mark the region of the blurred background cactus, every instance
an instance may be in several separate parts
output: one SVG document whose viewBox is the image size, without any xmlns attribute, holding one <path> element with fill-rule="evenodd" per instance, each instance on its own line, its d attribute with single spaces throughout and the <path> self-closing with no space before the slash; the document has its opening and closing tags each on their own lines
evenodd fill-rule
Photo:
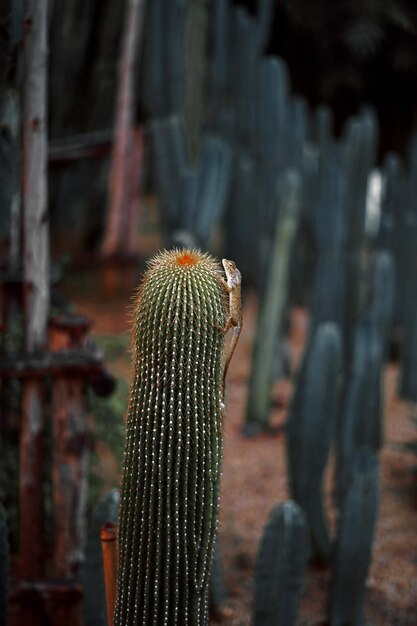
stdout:
<svg viewBox="0 0 417 626">
<path fill-rule="evenodd" d="M 302 509 L 294 502 L 286 501 L 273 509 L 266 524 L 257 559 L 255 574 L 254 609 L 254 626 L 291 626 L 296 624 L 299 602 L 304 574 L 307 563 L 309 547 L 307 525 Z"/>
<path fill-rule="evenodd" d="M 310 532 L 313 556 L 327 564 L 330 560 L 332 549 L 324 503 L 324 473 L 334 440 L 337 427 L 337 418 L 340 401 L 342 362 L 342 343 L 339 329 L 334 323 L 328 322 L 318 326 L 306 351 L 289 413 L 288 434 L 287 440 L 288 450 L 288 466 L 290 486 L 293 499 L 299 504 L 305 513 Z"/>
</svg>

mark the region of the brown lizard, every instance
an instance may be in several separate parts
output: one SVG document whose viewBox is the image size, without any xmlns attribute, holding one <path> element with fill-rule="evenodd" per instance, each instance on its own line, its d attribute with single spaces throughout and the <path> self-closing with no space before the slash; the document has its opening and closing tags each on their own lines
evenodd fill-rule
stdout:
<svg viewBox="0 0 417 626">
<path fill-rule="evenodd" d="M 226 280 L 222 277 L 220 282 L 229 295 L 229 316 L 224 327 L 220 330 L 225 333 L 231 328 L 233 329 L 229 352 L 225 360 L 222 379 L 222 404 L 224 409 L 225 385 L 226 377 L 229 365 L 234 353 L 240 334 L 242 326 L 241 286 L 241 273 L 233 261 L 226 259 L 222 259 L 222 264 L 225 272 Z"/>
</svg>

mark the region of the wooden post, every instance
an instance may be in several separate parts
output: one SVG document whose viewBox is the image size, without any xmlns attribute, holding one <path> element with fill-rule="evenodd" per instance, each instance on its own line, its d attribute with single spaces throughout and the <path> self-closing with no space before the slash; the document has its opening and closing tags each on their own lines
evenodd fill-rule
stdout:
<svg viewBox="0 0 417 626">
<path fill-rule="evenodd" d="M 135 151 L 134 144 L 134 90 L 135 68 L 137 60 L 137 50 L 142 31 L 143 11 L 144 0 L 127 0 L 127 4 L 119 71 L 119 77 L 116 110 L 116 120 L 114 141 L 109 183 L 109 205 L 106 231 L 103 244 L 103 252 L 105 256 L 127 255 L 135 253 L 135 248 L 129 249 L 126 244 L 131 227 L 129 217 L 131 213 L 129 206 L 132 202 L 129 182 L 127 178 L 131 173 L 129 166 L 132 160 L 132 155 Z"/>
<path fill-rule="evenodd" d="M 89 451 L 88 446 L 88 424 L 85 403 L 86 380 L 81 373 L 59 375 L 54 378 L 52 393 L 53 447 L 52 481 L 53 485 L 54 520 L 54 574 L 59 577 L 72 577 L 77 574 L 82 561 L 86 538 L 86 507 Z M 68 349 L 82 349 L 91 325 L 90 321 L 82 316 L 68 315 L 51 319 L 50 330 L 51 350 L 55 352 Z"/>
<path fill-rule="evenodd" d="M 102 548 L 104 573 L 107 605 L 108 619 L 108 626 L 113 626 L 113 619 L 116 597 L 117 569 L 118 564 L 117 543 L 117 525 L 111 522 L 107 522 L 102 526 L 100 534 Z"/>
<path fill-rule="evenodd" d="M 46 125 L 47 121 L 46 100 L 47 60 L 47 0 L 26 0 L 24 7 L 24 70 L 22 103 L 23 107 L 23 152 L 22 159 L 23 207 L 24 283 L 25 327 L 25 348 L 28 353 L 36 352 L 45 346 L 49 308 L 49 235 L 47 205 L 47 138 Z M 43 543 L 42 476 L 44 428 L 43 381 L 27 379 L 23 387 L 22 416 L 20 450 L 20 568 L 22 578 L 34 578 L 43 574 Z"/>
</svg>

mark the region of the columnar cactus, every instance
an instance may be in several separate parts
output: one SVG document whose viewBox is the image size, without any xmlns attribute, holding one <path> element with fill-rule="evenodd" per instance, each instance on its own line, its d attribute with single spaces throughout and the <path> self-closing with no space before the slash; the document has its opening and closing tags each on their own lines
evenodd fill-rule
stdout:
<svg viewBox="0 0 417 626">
<path fill-rule="evenodd" d="M 245 429 L 246 435 L 252 435 L 268 427 L 270 408 L 273 362 L 279 336 L 282 332 L 282 326 L 288 295 L 288 284 L 289 264 L 291 248 L 296 232 L 300 210 L 301 188 L 301 178 L 295 170 L 287 168 L 278 179 L 277 187 L 278 205 L 278 218 L 272 243 L 271 256 L 263 290 L 263 297 L 260 303 L 258 318 L 258 323 L 249 388 Z"/>
<path fill-rule="evenodd" d="M 131 626 L 141 624 L 148 626 L 205 626 L 208 622 L 207 600 L 209 576 L 217 523 L 222 445 L 221 402 L 221 362 L 226 311 L 225 293 L 219 281 L 220 267 L 214 259 L 195 250 L 175 250 L 161 253 L 152 259 L 137 295 L 134 316 L 133 341 L 134 373 L 128 415 L 119 524 L 119 563 L 114 626 Z"/>
<path fill-rule="evenodd" d="M 342 341 L 340 330 L 334 322 L 326 322 L 319 325 L 313 336 L 304 358 L 291 406 L 288 425 L 287 447 L 288 453 L 288 466 L 292 497 L 303 509 L 309 526 L 314 554 L 323 562 L 328 562 L 331 556 L 332 548 L 325 512 L 323 496 L 323 478 L 331 448 L 335 438 L 341 387 Z"/>
<path fill-rule="evenodd" d="M 341 509 L 337 535 L 337 541 L 333 566 L 329 625 L 334 626 L 362 626 L 364 622 L 364 604 L 366 589 L 366 581 L 370 565 L 372 548 L 379 505 L 379 466 L 376 454 L 371 450 L 365 447 L 358 450 L 352 462 L 349 486 Z"/>
<path fill-rule="evenodd" d="M 289 500 L 276 506 L 271 513 L 265 528 L 257 560 L 255 576 L 254 611 L 254 626 L 293 626 L 296 621 L 302 583 L 307 562 L 308 550 L 308 532 L 305 517 L 302 510 L 296 503 Z"/>
</svg>

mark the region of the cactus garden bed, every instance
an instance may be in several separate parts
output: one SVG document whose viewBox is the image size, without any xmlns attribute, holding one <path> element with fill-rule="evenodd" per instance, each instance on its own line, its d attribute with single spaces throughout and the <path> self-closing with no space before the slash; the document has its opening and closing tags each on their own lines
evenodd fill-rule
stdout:
<svg viewBox="0 0 417 626">
<path fill-rule="evenodd" d="M 256 308 L 255 300 L 248 297 L 245 308 L 243 333 L 231 366 L 226 398 L 227 415 L 224 421 L 224 457 L 220 522 L 220 540 L 223 557 L 227 597 L 220 612 L 211 619 L 213 626 L 248 626 L 252 624 L 253 573 L 255 560 L 264 526 L 274 505 L 289 497 L 285 453 L 285 418 L 292 385 L 288 380 L 277 382 L 274 388 L 273 427 L 271 433 L 248 439 L 241 434 L 247 390 Z M 413 407 L 398 400 L 395 394 L 398 371 L 396 364 L 389 364 L 385 373 L 385 442 L 381 455 L 381 503 L 370 574 L 368 578 L 366 604 L 368 624 L 374 626 L 411 626 L 417 623 L 417 503 L 416 449 L 411 446 L 417 439 L 417 431 L 413 421 Z M 130 294 L 123 290 L 115 297 L 99 297 L 87 289 L 81 292 L 73 284 L 70 295 L 80 311 L 95 319 L 95 333 L 123 336 L 129 328 L 128 306 Z M 328 623 L 327 608 L 331 571 L 318 565 L 310 565 L 306 573 L 297 626 L 323 626 Z M 117 465 L 108 446 L 99 443 L 99 458 L 94 470 L 103 491 L 118 483 Z M 290 342 L 292 366 L 296 367 L 302 354 L 307 324 L 306 312 L 297 308 L 292 314 Z M 119 354 L 111 365 L 116 375 L 127 378 L 129 354 Z M 331 469 L 327 474 L 327 499 L 331 502 L 332 478 Z M 335 520 L 329 519 L 330 527 L 334 526 Z"/>
</svg>

